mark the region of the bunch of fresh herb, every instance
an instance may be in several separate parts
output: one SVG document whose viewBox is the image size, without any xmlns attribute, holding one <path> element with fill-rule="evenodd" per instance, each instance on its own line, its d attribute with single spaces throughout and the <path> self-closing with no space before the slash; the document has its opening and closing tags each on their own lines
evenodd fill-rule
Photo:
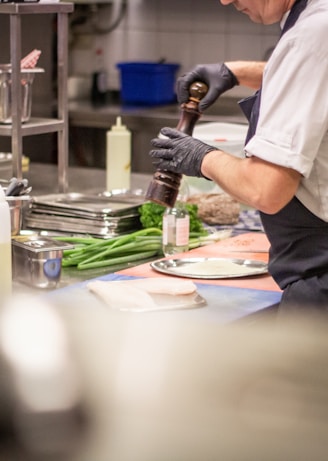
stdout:
<svg viewBox="0 0 328 461">
<path fill-rule="evenodd" d="M 162 229 L 162 223 L 163 215 L 166 209 L 164 206 L 151 202 L 147 202 L 139 207 L 139 211 L 140 219 L 143 228 L 154 228 Z M 207 231 L 204 229 L 203 224 L 197 213 L 198 212 L 198 208 L 196 204 L 185 203 L 184 205 L 189 213 L 190 221 L 190 233 L 193 234 L 206 235 Z"/>
</svg>

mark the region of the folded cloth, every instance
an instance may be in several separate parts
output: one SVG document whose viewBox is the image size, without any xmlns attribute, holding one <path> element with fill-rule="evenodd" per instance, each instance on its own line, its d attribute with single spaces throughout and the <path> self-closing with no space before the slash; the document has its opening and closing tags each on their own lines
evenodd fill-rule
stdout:
<svg viewBox="0 0 328 461">
<path fill-rule="evenodd" d="M 247 232 L 254 231 L 264 232 L 264 231 L 260 217 L 259 211 L 251 209 L 252 210 L 241 210 L 239 214 L 238 222 L 236 224 L 227 226 L 227 225 L 205 226 L 203 227 L 218 230 L 230 229 L 232 236 Z"/>
<path fill-rule="evenodd" d="M 234 225 L 234 229 L 236 230 L 251 231 L 264 231 L 260 217 L 259 211 L 257 210 L 242 210 L 240 213 L 238 223 Z"/>
</svg>

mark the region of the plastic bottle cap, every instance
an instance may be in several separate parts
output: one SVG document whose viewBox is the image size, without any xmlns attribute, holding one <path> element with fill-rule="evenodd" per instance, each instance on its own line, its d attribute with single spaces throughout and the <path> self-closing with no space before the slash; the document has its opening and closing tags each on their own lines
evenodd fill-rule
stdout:
<svg viewBox="0 0 328 461">
<path fill-rule="evenodd" d="M 112 126 L 112 130 L 117 131 L 127 130 L 126 129 L 126 127 L 123 123 L 122 125 L 122 121 L 121 116 L 118 116 L 116 119 L 116 125 L 114 125 Z"/>
</svg>

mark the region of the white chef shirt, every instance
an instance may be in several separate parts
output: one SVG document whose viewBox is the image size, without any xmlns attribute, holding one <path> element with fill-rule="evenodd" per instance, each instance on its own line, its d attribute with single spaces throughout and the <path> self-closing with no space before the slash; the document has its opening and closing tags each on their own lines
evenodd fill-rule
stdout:
<svg viewBox="0 0 328 461">
<path fill-rule="evenodd" d="M 308 4 L 293 27 L 283 35 L 271 56 L 264 71 L 260 111 L 260 115 L 255 135 L 245 146 L 246 156 L 255 156 L 272 163 L 296 170 L 303 175 L 296 196 L 310 211 L 322 219 L 328 222 L 328 45 L 328 0 L 308 0 Z"/>
</svg>

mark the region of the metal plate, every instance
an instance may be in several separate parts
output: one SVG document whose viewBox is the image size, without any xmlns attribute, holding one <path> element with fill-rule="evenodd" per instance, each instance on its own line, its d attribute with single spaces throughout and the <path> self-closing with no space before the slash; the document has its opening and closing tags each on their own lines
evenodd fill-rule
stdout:
<svg viewBox="0 0 328 461">
<path fill-rule="evenodd" d="M 151 267 L 155 270 L 164 274 L 190 278 L 203 279 L 218 279 L 254 276 L 264 274 L 268 272 L 267 263 L 260 261 L 247 259 L 225 258 L 182 258 L 180 259 L 172 259 L 160 260 L 150 263 Z"/>
</svg>

